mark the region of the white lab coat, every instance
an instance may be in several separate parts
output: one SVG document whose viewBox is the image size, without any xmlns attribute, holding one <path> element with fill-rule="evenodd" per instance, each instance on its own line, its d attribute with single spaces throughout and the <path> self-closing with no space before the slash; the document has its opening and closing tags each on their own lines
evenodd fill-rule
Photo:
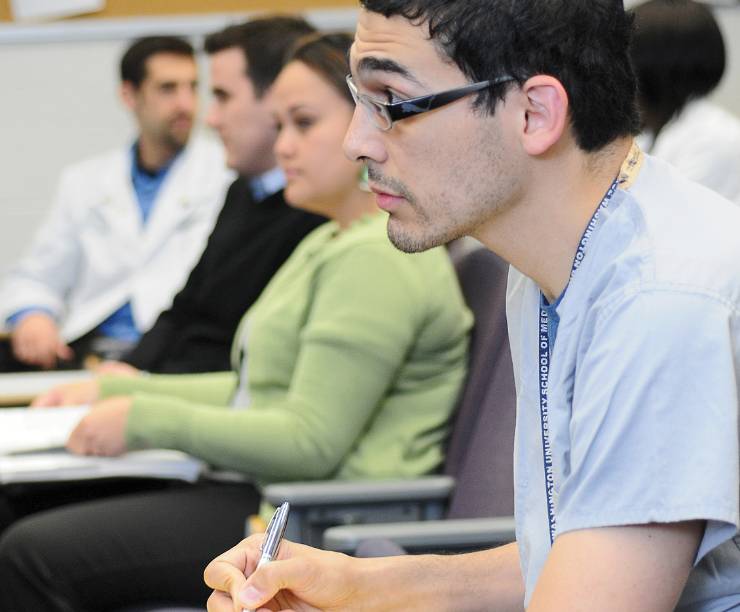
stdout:
<svg viewBox="0 0 740 612">
<path fill-rule="evenodd" d="M 143 225 L 131 178 L 131 151 L 126 147 L 73 165 L 63 171 L 51 211 L 20 261 L 10 269 L 0 289 L 0 310 L 3 322 L 11 314 L 29 306 L 40 306 L 51 311 L 59 319 L 62 337 L 67 341 L 75 340 L 96 327 L 123 304 L 130 300 L 136 326 L 142 333 L 150 328 L 160 312 L 169 307 L 200 255 L 224 200 L 225 192 L 234 174 L 225 167 L 222 147 L 218 143 L 192 136 L 190 143 L 174 163 L 161 186 L 147 224 Z"/>
<path fill-rule="evenodd" d="M 665 126 L 654 141 L 649 133 L 644 135 L 638 141 L 646 152 L 667 161 L 676 167 L 687 177 L 709 188 L 740 205 L 740 119 L 727 111 L 705 100 L 698 100 L 688 104 L 679 115 Z"/>
</svg>

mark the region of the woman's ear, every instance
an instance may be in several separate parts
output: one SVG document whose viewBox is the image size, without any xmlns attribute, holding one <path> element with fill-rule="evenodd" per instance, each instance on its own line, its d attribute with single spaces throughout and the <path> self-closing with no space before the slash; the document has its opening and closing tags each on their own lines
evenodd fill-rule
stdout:
<svg viewBox="0 0 740 612">
<path fill-rule="evenodd" d="M 525 97 L 525 121 L 524 130 L 521 136 L 524 150 L 530 155 L 537 156 L 546 153 L 551 147 L 557 143 L 566 130 L 569 112 L 569 103 L 567 94 L 563 86 L 556 78 L 546 75 L 537 75 L 527 80 L 520 89 Z"/>
</svg>

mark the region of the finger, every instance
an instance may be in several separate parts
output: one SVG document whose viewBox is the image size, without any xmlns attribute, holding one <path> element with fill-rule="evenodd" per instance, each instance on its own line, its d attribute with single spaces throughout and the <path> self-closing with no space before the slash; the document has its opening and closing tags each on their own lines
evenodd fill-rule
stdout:
<svg viewBox="0 0 740 612">
<path fill-rule="evenodd" d="M 46 369 L 53 368 L 56 364 L 57 359 L 54 345 L 45 345 L 41 344 L 34 347 L 32 358 L 34 362 Z"/>
<path fill-rule="evenodd" d="M 62 342 L 59 342 L 56 347 L 55 352 L 56 356 L 60 359 L 68 361 L 74 358 L 74 351 L 66 344 Z"/>
<path fill-rule="evenodd" d="M 45 393 L 38 396 L 31 402 L 30 406 L 31 408 L 44 407 L 49 407 L 56 406 L 59 401 L 59 393 L 54 390 Z"/>
<path fill-rule="evenodd" d="M 208 612 L 242 612 L 238 611 L 236 605 L 233 601 L 230 596 L 225 593 L 218 591 L 213 591 L 207 601 L 207 608 Z"/>
<path fill-rule="evenodd" d="M 31 408 L 35 408 L 48 407 L 50 406 L 49 393 L 45 393 L 37 396 L 33 399 L 29 406 Z"/>
<path fill-rule="evenodd" d="M 229 578 L 228 568 L 236 569 L 240 576 L 246 581 L 245 575 L 253 572 L 261 554 L 260 547 L 264 538 L 264 534 L 257 534 L 243 540 L 238 544 L 211 561 L 204 571 L 204 581 L 209 587 L 222 591 L 227 591 L 224 580 Z"/>
<path fill-rule="evenodd" d="M 256 570 L 247 580 L 247 584 L 236 593 L 236 597 L 245 608 L 252 609 L 257 609 L 264 606 L 278 594 L 283 589 L 289 590 L 299 597 L 306 586 L 313 580 L 315 571 L 310 562 L 303 558 L 295 558 L 282 561 L 274 561 Z"/>
<path fill-rule="evenodd" d="M 207 601 L 207 608 L 208 612 L 242 612 L 244 610 L 240 604 L 232 599 L 228 594 L 214 590 Z M 260 608 L 257 612 L 274 612 L 278 610 L 281 612 L 295 612 L 292 610 L 281 610 L 278 605 L 270 607 Z"/>
<path fill-rule="evenodd" d="M 237 590 L 241 588 L 246 583 L 245 568 L 247 564 L 247 553 L 240 545 L 231 549 L 209 563 L 204 572 L 204 581 L 209 587 L 222 592 L 230 592 L 235 584 Z"/>
<path fill-rule="evenodd" d="M 242 612 L 243 606 L 239 603 L 237 594 L 246 584 L 246 574 L 253 572 L 261 555 L 260 546 L 264 538 L 264 534 L 256 534 L 244 540 L 209 563 L 204 572 L 204 580 L 207 585 L 217 591 L 224 593 L 237 611 Z"/>
<path fill-rule="evenodd" d="M 15 356 L 19 360 L 25 363 L 30 363 L 33 357 L 33 352 L 28 342 L 22 340 L 18 340 L 13 346 Z"/>
<path fill-rule="evenodd" d="M 89 445 L 83 432 L 82 428 L 82 421 L 72 432 L 69 437 L 65 446 L 66 446 L 67 450 L 75 454 L 85 455 L 90 453 Z"/>
</svg>

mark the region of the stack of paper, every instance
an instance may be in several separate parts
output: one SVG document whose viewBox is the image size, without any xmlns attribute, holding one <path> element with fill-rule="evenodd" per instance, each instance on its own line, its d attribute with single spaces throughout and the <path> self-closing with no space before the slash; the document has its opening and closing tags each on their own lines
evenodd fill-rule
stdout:
<svg viewBox="0 0 740 612">
<path fill-rule="evenodd" d="M 197 480 L 206 467 L 203 462 L 179 451 L 169 450 L 155 450 L 133 451 L 118 457 L 95 457 L 74 455 L 63 449 L 69 435 L 90 408 L 86 406 L 36 409 L 12 408 L 0 410 L 0 483 L 61 481 L 125 477 L 176 479 L 192 482 Z"/>
<path fill-rule="evenodd" d="M 30 409 L 24 408 L 10 408 L 0 410 L 0 455 L 22 452 L 59 448 L 63 448 L 70 434 L 82 418 L 89 410 L 89 406 L 73 406 L 71 407 Z"/>
</svg>

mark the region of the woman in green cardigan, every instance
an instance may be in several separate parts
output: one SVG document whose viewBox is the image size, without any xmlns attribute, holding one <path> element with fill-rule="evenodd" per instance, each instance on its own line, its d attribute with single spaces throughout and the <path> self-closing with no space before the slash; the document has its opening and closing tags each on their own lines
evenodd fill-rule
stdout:
<svg viewBox="0 0 740 612">
<path fill-rule="evenodd" d="M 377 210 L 373 195 L 363 188 L 363 170 L 343 156 L 340 145 L 355 108 L 344 81 L 351 36 L 343 34 L 315 35 L 297 48 L 272 89 L 279 132 L 275 152 L 287 178 L 285 197 L 289 203 L 332 219 L 307 236 L 244 317 L 234 341 L 232 372 L 195 375 L 103 376 L 93 382 L 58 388 L 36 401 L 41 405 L 94 402 L 93 408 L 69 438 L 68 449 L 81 454 L 117 455 L 129 449 L 172 448 L 200 457 L 216 469 L 235 471 L 251 482 L 332 478 L 375 478 L 417 476 L 440 466 L 449 417 L 465 376 L 468 331 L 471 324 L 452 267 L 443 248 L 412 255 L 395 250 L 386 237 L 387 215 Z M 164 583 L 199 585 L 202 568 L 218 552 L 242 535 L 244 516 L 254 508 L 259 494 L 247 483 L 202 482 L 194 486 L 103 500 L 90 507 L 75 506 L 18 522 L 7 534 L 15 539 L 12 554 L 24 556 L 41 533 L 56 540 L 46 547 L 58 553 L 44 560 L 62 580 L 68 608 L 56 607 L 44 599 L 45 609 L 106 609 L 99 597 L 115 598 L 117 605 L 136 603 L 122 582 L 158 580 L 157 596 L 197 604 L 197 596 L 162 591 Z M 111 579 L 93 603 L 85 589 L 91 575 L 78 569 L 83 562 L 65 549 L 65 529 L 55 535 L 49 524 L 63 520 L 68 525 L 87 525 L 90 542 L 83 561 L 99 570 L 113 549 L 117 566 L 124 566 L 126 579 Z M 142 557 L 157 566 L 158 578 L 132 568 Z M 115 521 L 124 511 L 126 516 L 125 547 Z M 35 584 L 20 574 L 9 579 Z M 183 511 L 185 519 L 173 521 L 171 515 Z M 57 588 L 45 583 L 38 591 Z"/>
</svg>

